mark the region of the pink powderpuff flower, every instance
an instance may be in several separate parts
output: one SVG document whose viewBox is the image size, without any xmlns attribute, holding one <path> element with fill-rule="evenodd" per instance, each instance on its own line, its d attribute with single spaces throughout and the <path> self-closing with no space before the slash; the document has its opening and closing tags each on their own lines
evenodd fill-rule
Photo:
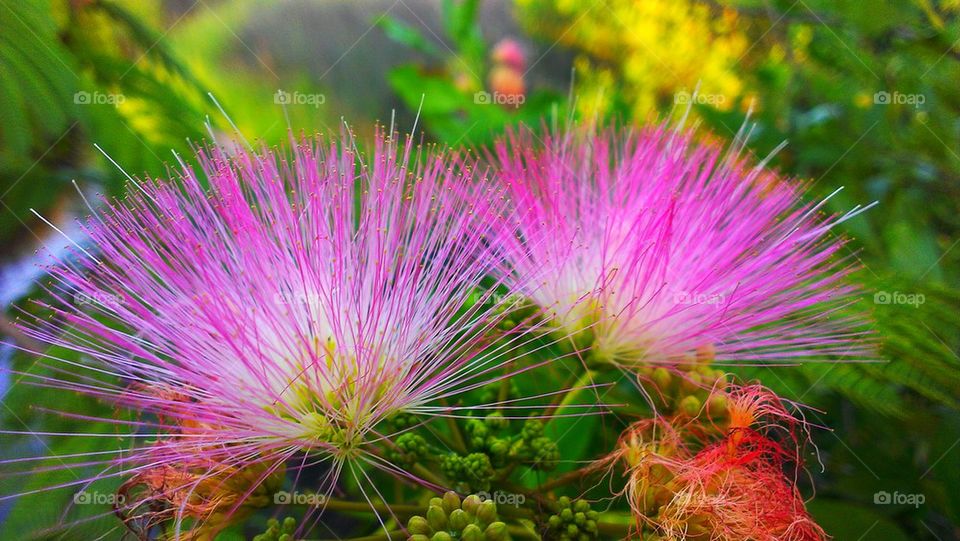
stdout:
<svg viewBox="0 0 960 541">
<path fill-rule="evenodd" d="M 713 348 L 717 363 L 782 363 L 831 358 L 864 360 L 870 350 L 862 321 L 844 310 L 853 300 L 857 289 L 843 282 L 854 266 L 839 256 L 845 241 L 829 235 L 830 228 L 864 210 L 859 207 L 842 216 L 820 215 L 822 204 L 802 203 L 802 188 L 743 157 L 737 144 L 726 154 L 718 143 L 695 141 L 693 132 L 662 125 L 637 129 L 574 128 L 540 137 L 527 128 L 508 136 L 490 154 L 503 184 L 508 188 L 519 216 L 516 239 L 503 234 L 507 281 L 537 276 L 530 299 L 555 314 L 555 324 L 577 337 L 580 347 L 592 347 L 593 359 L 629 366 L 644 363 L 680 364 L 703 348 Z"/>
<path fill-rule="evenodd" d="M 363 480 L 359 460 L 399 475 L 407 475 L 378 454 L 363 453 L 365 445 L 386 438 L 377 425 L 394 414 L 453 415 L 453 410 L 430 403 L 500 379 L 524 336 L 497 329 L 513 298 L 495 283 L 481 284 L 495 263 L 486 233 L 503 221 L 504 195 L 475 171 L 470 161 L 421 150 L 408 139 L 400 151 L 390 137 L 378 136 L 371 152 L 359 153 L 351 136 L 338 141 L 302 140 L 291 151 L 198 150 L 200 172 L 184 164 L 178 181 L 140 181 L 124 201 L 108 203 L 84 224 L 85 246 L 51 269 L 49 318 L 27 316 L 22 328 L 33 339 L 80 353 L 81 362 L 47 356 L 56 378 L 23 373 L 26 382 L 90 395 L 141 415 L 139 421 L 103 420 L 130 427 L 135 444 L 118 458 L 106 458 L 97 479 L 130 479 L 127 491 L 150 489 L 152 501 L 129 502 L 125 511 L 150 503 L 174 506 L 174 513 L 201 520 L 203 512 L 227 515 L 245 500 L 233 480 L 243 471 L 250 497 L 265 480 L 274 485 L 287 460 L 299 453 L 330 464 L 327 491 L 345 466 Z M 229 497 L 215 497 L 211 487 L 230 485 Z M 80 479 L 61 486 L 83 486 L 95 479 Z"/>
</svg>

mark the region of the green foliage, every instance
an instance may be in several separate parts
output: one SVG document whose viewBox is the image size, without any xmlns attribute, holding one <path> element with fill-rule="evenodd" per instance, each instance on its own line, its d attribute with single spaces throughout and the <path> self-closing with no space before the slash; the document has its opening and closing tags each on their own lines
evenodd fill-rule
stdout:
<svg viewBox="0 0 960 541">
<path fill-rule="evenodd" d="M 131 173 L 163 174 L 165 165 L 160 155 L 168 156 L 171 148 L 186 154 L 186 139 L 200 140 L 204 134 L 198 129 L 203 117 L 201 86 L 173 56 L 162 37 L 124 7 L 110 1 L 75 3 L 64 0 L 47 0 L 36 2 L 8 2 L 0 11 L 0 28 L 11 31 L 0 33 L 0 96 L 4 105 L 0 111 L 0 197 L 7 207 L 0 217 L 0 240 L 30 226 L 25 210 L 32 207 L 44 212 L 70 188 L 70 181 L 76 178 L 81 185 L 106 188 L 109 193 L 119 194 L 125 177 L 93 149 L 96 142 Z"/>
<path fill-rule="evenodd" d="M 846 186 L 828 205 L 836 213 L 877 199 L 881 206 L 837 229 L 854 238 L 845 254 L 868 267 L 850 279 L 863 286 L 863 301 L 851 311 L 871 311 L 879 346 L 876 362 L 859 364 L 806 364 L 794 367 L 735 369 L 740 377 L 759 380 L 782 395 L 817 408 L 804 411 L 810 421 L 836 431 L 813 430 L 825 472 L 812 471 L 819 495 L 809 506 L 816 519 L 838 539 L 948 539 L 960 519 L 960 427 L 956 413 L 960 407 L 960 250 L 955 249 L 960 231 L 960 132 L 957 128 L 960 21 L 951 3 L 876 1 L 865 10 L 861 2 L 820 0 L 719 1 L 739 13 L 754 45 L 741 64 L 750 90 L 728 112 L 696 105 L 698 115 L 714 133 L 730 138 L 745 121 L 748 98 L 757 98 L 747 148 L 760 157 L 789 140 L 771 162 L 788 175 L 810 181 L 812 199 Z M 121 2 L 45 0 L 3 3 L 0 7 L 0 199 L 0 241 L 22 229 L 22 208 L 49 209 L 76 178 L 121 194 L 124 177 L 91 149 L 96 141 L 131 173 L 163 174 L 163 158 L 206 136 L 199 123 L 209 109 L 204 86 L 156 26 Z M 539 531 L 546 538 L 596 537 L 599 519 L 620 534 L 633 522 L 623 499 L 593 509 L 576 495 L 609 496 L 595 477 L 574 478 L 545 492 L 541 487 L 610 452 L 627 422 L 649 413 L 633 381 L 557 362 L 541 375 L 519 377 L 476 391 L 482 403 L 553 391 L 563 385 L 577 389 L 531 413 L 531 418 L 549 409 L 559 415 L 549 420 L 507 418 L 505 411 L 445 423 L 401 415 L 389 420 L 390 432 L 405 431 L 383 455 L 431 483 L 467 491 L 503 491 L 528 503 L 515 509 L 469 499 L 433 499 L 407 523 L 415 539 L 504 539 L 508 527 Z M 428 63 L 397 66 L 386 75 L 388 83 L 431 138 L 454 146 L 481 145 L 518 123 L 535 123 L 567 107 L 562 97 L 535 89 L 517 108 L 478 103 L 475 93 L 484 91 L 493 64 L 477 16 L 481 2 L 444 0 L 440 7 L 444 44 L 391 16 L 380 19 L 380 29 L 396 42 L 426 56 Z M 17 498 L 5 512 L 0 539 L 96 538 L 99 532 L 120 530 L 108 506 L 72 506 L 77 486 Z M 3 396 L 2 426 L 44 432 L 110 432 L 111 425 L 37 411 L 32 403 L 57 404 L 60 409 L 108 419 L 116 414 L 108 405 L 57 390 L 20 383 Z M 116 451 L 130 444 L 120 438 L 5 437 L 0 460 L 35 453 L 54 456 Z M 31 491 L 88 475 L 90 467 L 51 457 L 34 465 L 36 473 L 0 466 L 1 494 Z M 243 88 L 224 98 L 241 108 L 241 125 L 278 126 L 279 109 L 262 108 L 269 98 Z M 423 492 L 361 463 L 356 471 L 375 480 L 374 501 L 424 501 Z M 294 535 L 296 518 L 266 523 L 260 515 L 257 532 L 235 528 L 218 538 L 285 541 Z M 616 419 L 574 415 L 601 393 L 589 384 L 620 378 L 603 395 L 605 401 L 630 403 Z M 872 495 L 880 491 L 925 494 L 928 503 L 918 508 L 874 505 Z M 671 379 L 669 408 L 692 412 L 703 405 L 704 394 L 686 393 Z M 198 33 L 219 53 L 233 37 L 219 20 L 208 19 Z M 356 507 L 327 511 L 367 535 L 381 528 L 370 516 L 358 519 Z M 51 370 L 18 353 L 13 368 L 48 377 Z M 82 93 L 124 96 L 122 105 L 77 102 Z M 558 346 L 536 343 L 537 359 L 562 357 Z M 611 117 L 631 110 L 613 87 Z M 86 489 L 114 494 L 117 480 L 104 480 Z M 357 478 L 347 478 L 342 489 L 357 495 Z M 884 294 L 911 298 L 918 302 L 884 302 Z M 79 362 L 78 356 L 55 350 L 47 353 Z M 913 103 L 897 102 L 896 95 L 914 96 Z M 622 483 L 621 471 L 603 479 Z"/>
<path fill-rule="evenodd" d="M 476 0 L 443 0 L 441 13 L 445 38 L 453 45 L 449 48 L 440 48 L 416 29 L 396 19 L 386 17 L 380 23 L 388 35 L 397 42 L 427 55 L 431 64 L 440 64 L 439 68 L 410 64 L 393 68 L 388 75 L 388 82 L 410 111 L 419 113 L 425 130 L 432 138 L 451 146 L 478 146 L 486 144 L 509 127 L 520 123 L 537 124 L 564 102 L 561 98 L 548 91 L 539 91 L 526 96 L 524 102 L 518 106 L 508 105 L 501 106 L 490 102 L 490 95 L 484 88 L 484 82 L 491 68 L 487 45 L 483 37 L 477 18 L 480 2 Z"/>
</svg>

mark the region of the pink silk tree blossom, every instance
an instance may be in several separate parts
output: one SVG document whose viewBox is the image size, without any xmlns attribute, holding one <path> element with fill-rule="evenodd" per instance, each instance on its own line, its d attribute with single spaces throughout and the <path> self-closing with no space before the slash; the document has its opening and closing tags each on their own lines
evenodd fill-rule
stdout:
<svg viewBox="0 0 960 541">
<path fill-rule="evenodd" d="M 537 285 L 528 297 L 555 315 L 555 324 L 570 334 L 597 359 L 624 365 L 683 362 L 705 348 L 715 352 L 716 363 L 790 363 L 811 359 L 863 359 L 869 352 L 862 322 L 844 312 L 857 291 L 843 280 L 852 268 L 842 239 L 830 235 L 829 228 L 865 209 L 855 209 L 843 216 L 823 216 L 820 204 L 802 202 L 802 187 L 748 160 L 735 148 L 726 153 L 718 143 L 697 141 L 692 132 L 665 126 L 631 129 L 576 128 L 546 134 L 542 139 L 531 129 L 520 130 L 500 142 L 490 154 L 517 210 L 516 236 L 505 235 L 503 275 Z"/>
<path fill-rule="evenodd" d="M 512 297 L 491 280 L 481 283 L 495 263 L 488 233 L 503 226 L 506 197 L 459 156 L 421 150 L 409 141 L 399 149 L 393 140 L 379 135 L 371 152 L 359 153 L 351 136 L 339 140 L 303 139 L 291 151 L 229 152 L 217 147 L 199 151 L 200 172 L 184 165 L 177 181 L 139 181 L 125 200 L 106 203 L 82 227 L 89 241 L 68 259 L 50 268 L 48 318 L 26 317 L 22 327 L 33 339 L 80 353 L 80 362 L 48 355 L 45 362 L 64 378 L 24 375 L 26 382 L 84 393 L 140 414 L 137 421 L 103 420 L 129 428 L 136 443 L 118 459 L 105 459 L 99 478 L 129 478 L 152 491 L 146 502 L 167 504 L 171 515 L 193 514 L 199 520 L 236 510 L 268 480 L 275 485 L 287 459 L 303 453 L 314 462 L 331 461 L 328 491 L 345 465 L 362 481 L 358 460 L 399 475 L 408 475 L 379 454 L 363 452 L 365 445 L 386 438 L 376 427 L 395 413 L 454 414 L 433 402 L 505 377 L 504 366 L 513 360 L 522 337 L 499 329 Z M 91 479 L 80 479 L 61 486 L 82 486 Z"/>
</svg>

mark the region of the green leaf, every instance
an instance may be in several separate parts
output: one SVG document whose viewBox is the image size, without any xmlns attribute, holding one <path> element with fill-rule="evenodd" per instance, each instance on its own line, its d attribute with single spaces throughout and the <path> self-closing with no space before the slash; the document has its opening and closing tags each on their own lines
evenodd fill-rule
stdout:
<svg viewBox="0 0 960 541">
<path fill-rule="evenodd" d="M 808 503 L 807 508 L 818 524 L 825 529 L 828 534 L 839 540 L 864 540 L 869 539 L 873 541 L 907 541 L 911 539 L 891 520 L 873 510 L 866 507 L 839 500 L 834 500 L 823 498 L 818 498 Z"/>
<path fill-rule="evenodd" d="M 377 23 L 380 27 L 390 39 L 413 49 L 431 56 L 440 56 L 440 52 L 432 42 L 423 36 L 423 34 L 416 29 L 400 20 L 392 17 L 382 17 Z"/>
</svg>

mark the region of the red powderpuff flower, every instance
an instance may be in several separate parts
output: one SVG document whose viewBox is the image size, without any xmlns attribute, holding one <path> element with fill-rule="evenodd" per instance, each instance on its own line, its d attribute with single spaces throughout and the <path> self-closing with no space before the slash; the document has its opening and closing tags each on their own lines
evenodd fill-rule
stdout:
<svg viewBox="0 0 960 541">
<path fill-rule="evenodd" d="M 633 424 L 621 438 L 615 458 L 627 467 L 628 481 L 625 491 L 638 520 L 637 530 L 652 530 L 666 540 L 730 541 L 748 539 L 758 541 L 812 541 L 826 539 L 826 535 L 805 510 L 804 501 L 785 469 L 799 463 L 794 433 L 803 423 L 791 415 L 775 395 L 757 385 L 722 391 L 728 404 L 727 418 L 714 426 L 726 426 L 718 437 L 695 425 L 705 419 L 687 420 L 677 427 L 664 417 Z M 776 434 L 782 429 L 789 437 L 779 439 Z"/>
<path fill-rule="evenodd" d="M 511 277 L 526 281 L 531 274 L 539 278 L 530 299 L 556 313 L 556 325 L 579 336 L 580 344 L 591 347 L 594 358 L 629 366 L 641 363 L 680 363 L 702 347 L 713 347 L 718 363 L 791 362 L 837 358 L 853 360 L 870 358 L 863 322 L 843 309 L 855 300 L 856 289 L 843 281 L 853 267 L 839 255 L 844 241 L 829 235 L 830 228 L 866 209 L 856 208 L 842 216 L 824 216 L 819 212 L 824 203 L 802 202 L 802 188 L 740 155 L 738 145 L 726 153 L 720 145 L 696 140 L 692 132 L 663 126 L 638 129 L 574 129 L 541 137 L 525 129 L 498 144 L 491 157 L 498 165 L 501 182 L 508 187 L 519 213 L 518 238 L 503 243 Z"/>
</svg>

